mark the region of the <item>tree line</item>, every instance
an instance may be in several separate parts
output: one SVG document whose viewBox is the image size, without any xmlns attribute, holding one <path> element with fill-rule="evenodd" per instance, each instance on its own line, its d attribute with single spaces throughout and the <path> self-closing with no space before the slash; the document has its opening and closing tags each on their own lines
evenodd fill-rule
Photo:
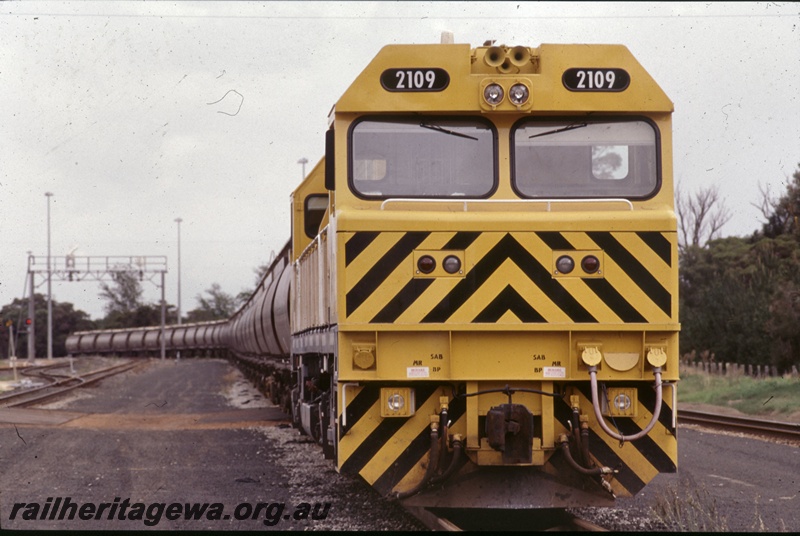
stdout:
<svg viewBox="0 0 800 536">
<path fill-rule="evenodd" d="M 689 196 L 678 193 L 676 204 L 679 226 L 681 353 L 690 358 L 742 364 L 775 366 L 782 374 L 800 364 L 800 224 L 800 166 L 787 183 L 786 191 L 776 196 L 767 189 L 761 189 L 761 201 L 753 204 L 763 213 L 763 225 L 749 236 L 719 237 L 720 228 L 731 217 L 714 186 Z"/>
</svg>

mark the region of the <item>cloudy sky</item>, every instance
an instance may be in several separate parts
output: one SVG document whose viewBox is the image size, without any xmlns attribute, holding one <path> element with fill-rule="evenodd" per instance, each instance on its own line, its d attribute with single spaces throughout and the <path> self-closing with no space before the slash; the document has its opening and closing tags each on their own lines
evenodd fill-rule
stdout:
<svg viewBox="0 0 800 536">
<path fill-rule="evenodd" d="M 169 270 L 166 282 L 167 301 L 177 303 L 177 218 L 181 217 L 181 279 L 183 312 L 196 307 L 195 297 L 216 282 L 232 295 L 255 284 L 254 270 L 289 239 L 289 194 L 302 177 L 301 157 L 309 160 L 306 171 L 323 155 L 327 113 L 348 85 L 386 43 L 438 43 L 443 30 L 454 32 L 456 42 L 478 46 L 489 38 L 508 45 L 537 46 L 542 43 L 613 43 L 626 45 L 675 102 L 674 174 L 686 193 L 716 184 L 733 216 L 723 234 L 748 235 L 761 226 L 760 212 L 752 206 L 764 187 L 780 194 L 800 161 L 800 3 L 407 2 L 0 2 L 0 307 L 23 295 L 29 253 L 47 256 L 47 191 L 50 197 L 52 254 L 166 256 Z M 53 283 L 54 300 L 71 302 L 97 319 L 104 314 L 97 282 Z M 145 300 L 158 300 L 161 291 L 145 283 Z M 46 293 L 46 284 L 37 277 L 37 292 Z"/>
</svg>

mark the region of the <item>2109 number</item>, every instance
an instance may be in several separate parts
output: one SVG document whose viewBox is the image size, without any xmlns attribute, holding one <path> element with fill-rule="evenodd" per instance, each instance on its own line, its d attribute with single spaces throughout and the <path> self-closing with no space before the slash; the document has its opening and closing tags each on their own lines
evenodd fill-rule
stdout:
<svg viewBox="0 0 800 536">
<path fill-rule="evenodd" d="M 573 68 L 565 71 L 562 77 L 562 82 L 569 91 L 575 91 L 618 92 L 627 89 L 630 83 L 630 76 L 625 70 L 617 68 L 600 69 L 590 68 Z"/>
<path fill-rule="evenodd" d="M 427 91 L 434 92 L 444 90 L 449 84 L 450 79 L 448 73 L 444 70 L 440 68 L 407 68 L 405 69 L 387 69 L 381 75 L 380 81 L 385 90 L 395 92 L 423 92 Z"/>
</svg>

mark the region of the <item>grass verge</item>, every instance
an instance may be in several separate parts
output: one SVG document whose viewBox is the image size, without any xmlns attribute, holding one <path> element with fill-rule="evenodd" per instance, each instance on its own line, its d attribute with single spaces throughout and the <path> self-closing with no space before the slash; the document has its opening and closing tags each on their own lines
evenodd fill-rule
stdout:
<svg viewBox="0 0 800 536">
<path fill-rule="evenodd" d="M 768 417 L 778 420 L 784 419 L 793 414 L 800 412 L 800 380 L 788 378 L 770 378 L 758 379 L 745 376 L 734 377 L 711 375 L 706 373 L 682 371 L 679 387 L 679 401 L 686 403 L 699 403 L 733 408 L 745 414 Z"/>
</svg>

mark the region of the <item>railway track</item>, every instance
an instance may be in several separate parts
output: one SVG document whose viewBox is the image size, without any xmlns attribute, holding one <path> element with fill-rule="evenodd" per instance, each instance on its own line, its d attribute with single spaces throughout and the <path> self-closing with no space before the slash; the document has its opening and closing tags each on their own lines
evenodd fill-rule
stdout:
<svg viewBox="0 0 800 536">
<path fill-rule="evenodd" d="M 48 383 L 13 392 L 0 396 L 0 408 L 23 407 L 45 401 L 77 388 L 85 386 L 106 378 L 132 369 L 140 364 L 139 362 L 127 362 L 113 366 L 82 373 L 79 377 L 68 374 L 57 374 L 52 371 L 61 368 L 65 368 L 68 364 L 58 364 L 35 367 L 24 371 L 22 375 L 36 377 Z"/>
<path fill-rule="evenodd" d="M 603 532 L 607 529 L 560 509 L 491 512 L 489 511 L 471 512 L 467 510 L 427 509 L 406 507 L 408 511 L 428 528 L 435 531 L 502 530 L 568 531 L 575 532 Z M 693 424 L 715 429 L 740 432 L 772 438 L 796 441 L 800 442 L 800 424 L 726 415 L 690 410 L 678 410 L 678 420 L 680 424 Z"/>
<path fill-rule="evenodd" d="M 528 531 L 573 532 L 607 532 L 608 530 L 588 520 L 580 518 L 564 509 L 509 510 L 459 509 L 427 509 L 419 507 L 406 507 L 407 511 L 432 531 L 447 532 L 474 531 L 513 531 L 524 530 Z"/>
<path fill-rule="evenodd" d="M 717 414 L 690 410 L 678 410 L 678 422 L 682 424 L 696 424 L 712 428 L 767 436 L 771 438 L 786 439 L 800 442 L 800 424 L 775 421 Z"/>
</svg>

